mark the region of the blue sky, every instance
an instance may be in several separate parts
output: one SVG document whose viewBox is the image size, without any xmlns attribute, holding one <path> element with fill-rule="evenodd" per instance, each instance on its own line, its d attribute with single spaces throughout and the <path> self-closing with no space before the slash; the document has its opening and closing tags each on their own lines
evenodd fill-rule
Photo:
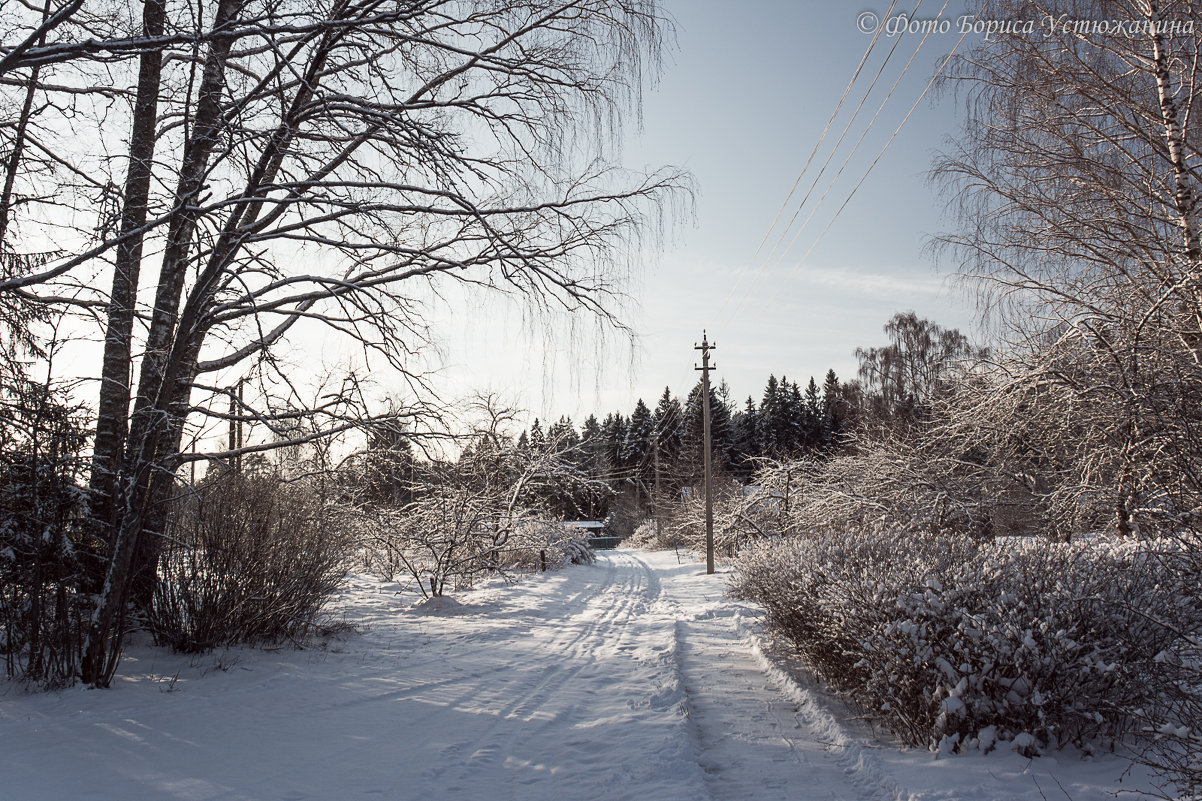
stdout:
<svg viewBox="0 0 1202 801">
<path fill-rule="evenodd" d="M 759 395 L 769 371 L 803 383 L 833 367 L 842 378 L 855 377 L 854 347 L 883 343 L 881 327 L 894 312 L 912 310 L 945 326 L 976 331 L 971 303 L 951 287 L 923 249 L 933 235 L 950 227 L 939 190 L 926 178 L 934 155 L 959 128 L 955 98 L 928 95 L 821 241 L 802 259 L 925 88 L 939 60 L 957 46 L 958 31 L 931 35 L 827 198 L 789 252 L 766 260 L 781 226 L 757 258 L 756 251 L 837 104 L 872 37 L 857 29 L 857 17 L 866 10 L 885 18 L 888 1 L 866 6 L 772 0 L 734 4 L 713 0 L 665 0 L 677 23 L 677 48 L 668 58 L 658 85 L 645 96 L 642 131 L 629 131 L 623 161 L 633 167 L 673 164 L 690 170 L 698 184 L 695 221 L 682 220 L 660 253 L 646 253 L 627 318 L 640 336 L 634 350 L 596 345 L 585 323 L 575 336 L 558 326 L 549 337 L 523 323 L 521 313 L 503 304 L 485 307 L 449 326 L 446 355 L 448 381 L 474 389 L 497 389 L 541 418 L 570 414 L 577 421 L 590 412 L 630 411 L 639 397 L 652 401 L 666 385 L 683 394 L 695 380 L 693 346 L 705 328 L 716 342 L 717 377 L 727 379 L 736 398 Z M 798 222 L 806 217 L 916 48 L 921 35 L 906 34 L 901 41 Z M 781 223 L 787 221 L 897 38 L 882 36 Z M 912 16 L 934 18 L 941 4 L 923 5 Z M 962 10 L 953 2 L 943 14 L 955 20 Z M 971 33 L 959 47 L 976 43 Z"/>
</svg>

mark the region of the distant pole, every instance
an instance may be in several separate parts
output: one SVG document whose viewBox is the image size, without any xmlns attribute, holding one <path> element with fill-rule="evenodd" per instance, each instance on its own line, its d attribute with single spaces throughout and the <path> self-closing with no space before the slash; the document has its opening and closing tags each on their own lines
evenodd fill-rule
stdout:
<svg viewBox="0 0 1202 801">
<path fill-rule="evenodd" d="M 242 463 L 241 455 L 237 452 L 243 447 L 241 418 L 243 399 L 243 382 L 240 378 L 235 388 L 231 388 L 229 404 L 229 449 L 231 453 L 229 463 L 232 470 L 241 473 Z"/>
<path fill-rule="evenodd" d="M 237 399 L 236 392 L 231 389 L 229 400 L 229 419 L 228 423 L 229 429 L 228 435 L 229 465 L 232 471 L 237 471 L 237 457 L 234 455 L 237 449 L 238 432 L 237 415 L 238 411 L 237 406 Z"/>
<path fill-rule="evenodd" d="M 694 368 L 702 372 L 703 445 L 704 483 L 706 518 L 706 554 L 707 574 L 715 573 L 714 554 L 712 496 L 712 458 L 711 417 L 709 383 L 709 371 L 716 368 L 710 365 L 709 360 L 710 351 L 716 349 L 716 344 L 708 343 L 706 333 L 703 329 L 703 339 L 700 345 L 695 346 L 695 350 L 702 350 L 702 366 Z"/>
<path fill-rule="evenodd" d="M 656 535 L 658 538 L 659 530 L 659 521 L 660 513 L 659 509 L 661 488 L 660 479 L 659 444 L 659 440 L 660 432 L 656 432 L 653 441 L 654 484 L 652 502 L 652 509 Z"/>
</svg>

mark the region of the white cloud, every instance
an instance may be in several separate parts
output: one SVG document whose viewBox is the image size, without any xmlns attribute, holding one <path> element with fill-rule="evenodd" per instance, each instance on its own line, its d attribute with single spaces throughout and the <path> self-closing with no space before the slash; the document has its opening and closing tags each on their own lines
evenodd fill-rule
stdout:
<svg viewBox="0 0 1202 801">
<path fill-rule="evenodd" d="M 851 270 L 825 267 L 807 266 L 797 272 L 797 281 L 852 293 L 896 299 L 900 297 L 920 297 L 929 298 L 938 296 L 946 290 L 943 278 L 933 275 L 893 275 L 878 273 L 857 272 Z"/>
</svg>

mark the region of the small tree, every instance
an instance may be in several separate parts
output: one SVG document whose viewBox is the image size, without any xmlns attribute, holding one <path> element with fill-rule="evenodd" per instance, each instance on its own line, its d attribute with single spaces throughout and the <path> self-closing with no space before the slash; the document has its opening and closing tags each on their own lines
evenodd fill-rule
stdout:
<svg viewBox="0 0 1202 801">
<path fill-rule="evenodd" d="M 87 504 L 82 484 L 87 464 L 81 453 L 87 443 L 86 410 L 69 402 L 65 388 L 31 381 L 16 373 L 0 378 L 0 650 L 7 675 L 51 688 L 72 682 L 79 665 L 84 605 L 79 593 L 84 579 L 82 517 Z"/>
<path fill-rule="evenodd" d="M 507 566 L 537 563 L 528 552 L 547 549 L 554 564 L 568 557 L 585 558 L 589 550 L 564 532 L 562 507 L 578 499 L 596 504 L 611 492 L 605 482 L 589 478 L 580 467 L 574 433 L 546 440 L 540 448 L 517 446 L 506 430 L 517 414 L 498 405 L 494 398 L 484 398 L 472 405 L 485 422 L 475 429 L 457 460 L 432 463 L 416 469 L 410 502 L 398 505 L 373 501 L 363 504 L 361 522 L 375 564 L 390 576 L 398 572 L 410 575 L 420 593 L 429 597 L 472 586 L 481 575 L 505 570 Z"/>
</svg>

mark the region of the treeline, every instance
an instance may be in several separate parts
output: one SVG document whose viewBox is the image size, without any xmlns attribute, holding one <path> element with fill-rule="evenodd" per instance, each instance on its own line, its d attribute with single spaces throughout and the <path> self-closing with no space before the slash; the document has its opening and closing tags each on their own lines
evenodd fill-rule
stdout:
<svg viewBox="0 0 1202 801">
<path fill-rule="evenodd" d="M 896 314 L 883 328 L 890 342 L 883 346 L 855 349 L 860 363 L 859 378 L 844 381 L 828 369 L 821 385 L 811 376 L 805 386 L 784 376 L 769 375 L 761 394 L 737 403 L 725 381 L 710 389 L 712 464 L 721 480 L 750 484 L 768 461 L 821 460 L 852 447 L 857 431 L 880 428 L 903 429 L 925 416 L 940 388 L 952 375 L 974 369 L 988 352 L 971 344 L 965 335 L 909 312 Z M 682 401 L 667 386 L 652 408 L 640 397 L 629 413 L 609 412 L 601 419 L 591 413 L 578 428 L 566 415 L 545 428 L 538 419 L 518 437 L 517 448 L 537 451 L 562 450 L 573 466 L 590 479 L 603 482 L 612 489 L 609 500 L 551 498 L 543 499 L 567 519 L 609 519 L 613 533 L 626 537 L 644 520 L 682 498 L 682 490 L 701 486 L 704 441 L 701 381 L 697 382 Z"/>
<path fill-rule="evenodd" d="M 578 429 L 569 417 L 562 417 L 545 429 L 538 419 L 518 437 L 518 448 L 540 451 L 550 448 L 566 449 L 571 459 L 589 478 L 604 482 L 613 489 L 612 498 L 620 500 L 621 514 L 611 521 L 614 534 L 625 536 L 659 504 L 679 499 L 683 487 L 696 486 L 701 479 L 704 441 L 702 386 L 699 380 L 683 401 L 666 386 L 653 409 L 640 397 L 630 413 L 610 412 L 601 420 L 590 414 Z M 847 428 L 850 406 L 846 396 L 858 386 L 841 384 L 833 370 L 828 372 L 821 390 L 812 377 L 805 392 L 796 383 L 770 376 L 759 404 L 750 396 L 741 407 L 732 401 L 725 381 L 709 393 L 713 463 L 715 471 L 743 481 L 749 481 L 762 457 L 784 458 L 827 453 Z M 604 519 L 613 511 L 609 502 L 560 507 L 567 518 Z"/>
</svg>

